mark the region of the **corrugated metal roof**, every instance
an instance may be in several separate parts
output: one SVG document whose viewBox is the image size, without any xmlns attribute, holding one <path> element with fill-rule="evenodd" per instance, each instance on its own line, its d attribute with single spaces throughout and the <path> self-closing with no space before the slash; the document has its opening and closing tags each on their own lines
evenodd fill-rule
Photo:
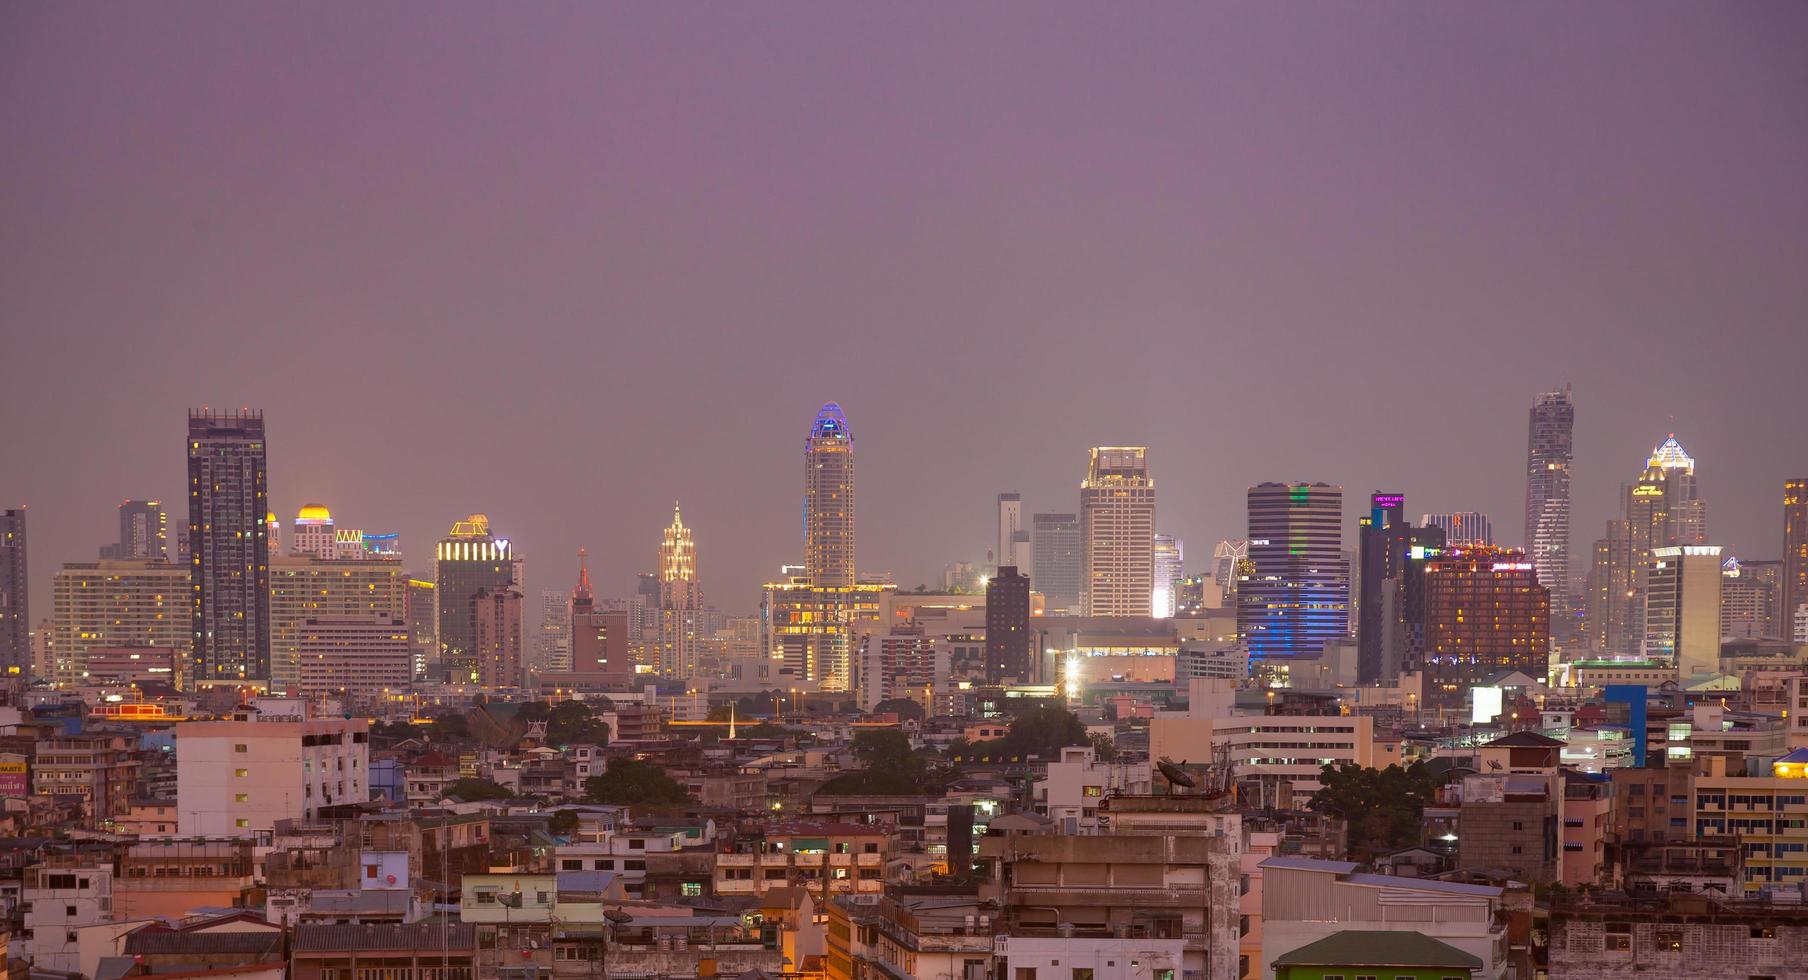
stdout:
<svg viewBox="0 0 1808 980">
<path fill-rule="evenodd" d="M 386 924 L 376 925 L 303 924 L 297 927 L 293 947 L 294 952 L 327 952 L 381 950 L 436 950 L 445 947 L 464 952 L 475 948 L 476 927 L 472 924 L 455 924 L 444 926 L 416 923 L 403 925 Z"/>
<path fill-rule="evenodd" d="M 145 929 L 127 935 L 124 952 L 128 955 L 169 955 L 224 954 L 265 955 L 279 953 L 282 942 L 282 933 L 266 931 L 234 932 L 181 932 Z"/>
<path fill-rule="evenodd" d="M 1292 856 L 1273 856 L 1262 861 L 1259 866 L 1263 868 L 1284 868 L 1340 874 L 1349 874 L 1361 865 L 1354 862 L 1333 861 Z"/>
</svg>

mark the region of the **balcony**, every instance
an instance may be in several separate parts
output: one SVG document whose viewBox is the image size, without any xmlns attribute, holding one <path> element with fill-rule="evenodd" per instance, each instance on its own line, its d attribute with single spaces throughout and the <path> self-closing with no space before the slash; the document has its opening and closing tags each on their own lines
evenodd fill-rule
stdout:
<svg viewBox="0 0 1808 980">
<path fill-rule="evenodd" d="M 758 856 L 751 854 L 726 853 L 715 855 L 715 864 L 719 867 L 753 867 L 756 863 Z"/>
<path fill-rule="evenodd" d="M 856 856 L 858 866 L 864 868 L 872 868 L 882 866 L 884 858 L 883 854 L 873 853 L 863 853 Z"/>
<path fill-rule="evenodd" d="M 765 868 L 780 868 L 787 867 L 791 864 L 790 855 L 783 853 L 767 853 L 758 856 L 759 866 Z"/>
<path fill-rule="evenodd" d="M 720 895 L 750 895 L 756 893 L 758 882 L 751 880 L 732 879 L 728 880 L 718 879 L 713 884 L 714 890 Z"/>
</svg>

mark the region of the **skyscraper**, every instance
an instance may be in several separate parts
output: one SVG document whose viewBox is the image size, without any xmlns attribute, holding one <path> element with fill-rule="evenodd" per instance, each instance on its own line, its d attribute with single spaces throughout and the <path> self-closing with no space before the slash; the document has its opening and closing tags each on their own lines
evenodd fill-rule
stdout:
<svg viewBox="0 0 1808 980">
<path fill-rule="evenodd" d="M 1428 706 L 1461 707 L 1470 688 L 1499 671 L 1513 670 L 1541 679 L 1548 670 L 1550 591 L 1540 583 L 1534 566 L 1522 551 L 1481 547 L 1445 553 L 1427 563 L 1425 570 L 1426 610 L 1425 698 Z"/>
<path fill-rule="evenodd" d="M 522 652 L 522 593 L 511 587 L 480 588 L 471 598 L 469 606 L 475 641 L 473 680 L 480 686 L 488 688 L 525 686 L 525 679 Z"/>
<path fill-rule="evenodd" d="M 1801 606 L 1808 605 L 1808 478 L 1798 478 L 1785 481 L 1783 501 L 1784 511 L 1784 533 L 1779 617 L 1782 637 L 1792 635 L 1794 621 Z"/>
<path fill-rule="evenodd" d="M 1226 539 L 1218 542 L 1214 549 L 1211 576 L 1226 597 L 1234 595 L 1238 576 L 1238 565 L 1248 559 L 1248 543 L 1246 539 Z"/>
<path fill-rule="evenodd" d="M 405 609 L 410 637 L 413 677 L 423 680 L 431 667 L 437 666 L 440 655 L 437 633 L 438 623 L 437 586 L 434 580 L 410 576 L 406 584 L 405 595 Z"/>
<path fill-rule="evenodd" d="M 1037 646 L 1030 625 L 1030 579 L 1012 566 L 1003 566 L 986 583 L 986 680 L 991 683 L 1028 683 L 1032 681 Z"/>
<path fill-rule="evenodd" d="M 562 590 L 542 590 L 540 594 L 540 618 L 535 668 L 543 672 L 568 672 L 571 668 L 571 648 L 572 616 L 569 596 Z"/>
<path fill-rule="evenodd" d="M 1675 663 L 1680 679 L 1719 670 L 1722 570 L 1719 546 L 1691 545 L 1653 548 L 1645 595 L 1646 612 L 1643 618 L 1646 632 L 1644 650 L 1645 656 Z"/>
<path fill-rule="evenodd" d="M 473 601 L 478 593 L 511 589 L 520 582 L 521 560 L 513 552 L 510 541 L 493 537 L 487 515 L 475 514 L 455 523 L 447 536 L 437 544 L 436 583 L 440 661 L 451 683 L 476 683 L 481 681 L 480 658 Z"/>
<path fill-rule="evenodd" d="M 1420 526 L 1439 529 L 1443 534 L 1446 548 L 1464 548 L 1478 546 L 1490 546 L 1494 544 L 1491 523 L 1486 515 L 1478 512 L 1456 512 L 1437 514 L 1424 514 Z"/>
<path fill-rule="evenodd" d="M 1567 622 L 1570 599 L 1570 532 L 1574 410 L 1568 385 L 1562 390 L 1537 394 L 1529 416 L 1524 540 L 1541 583 L 1550 590 L 1553 621 Z"/>
<path fill-rule="evenodd" d="M 829 401 L 816 416 L 805 441 L 805 561 L 813 584 L 820 586 L 850 586 L 856 581 L 855 548 L 855 498 L 854 445 L 847 421 L 839 405 Z"/>
<path fill-rule="evenodd" d="M 999 568 L 1007 566 L 1025 568 L 1030 567 L 1027 559 L 1020 564 L 1016 549 L 1017 535 L 1024 530 L 1021 493 L 1000 493 L 997 499 L 998 511 L 996 548 L 992 556 L 993 566 Z"/>
<path fill-rule="evenodd" d="M 1148 465 L 1146 447 L 1098 447 L 1091 450 L 1087 475 L 1080 490 L 1084 549 L 1082 591 L 1086 616 L 1151 616 L 1153 611 L 1153 555 L 1156 496 Z"/>
<path fill-rule="evenodd" d="M 291 693 L 299 691 L 301 644 L 305 623 L 405 621 L 407 613 L 407 576 L 399 561 L 391 559 L 344 559 L 318 558 L 305 554 L 291 554 L 270 561 L 270 690 Z"/>
<path fill-rule="evenodd" d="M 270 676 L 269 559 L 265 520 L 269 512 L 267 488 L 267 450 L 262 412 L 246 410 L 232 413 L 189 412 L 187 446 L 192 597 L 193 669 L 190 676 L 196 685 L 267 682 Z"/>
<path fill-rule="evenodd" d="M 1362 683 L 1391 682 L 1403 671 L 1420 670 L 1424 655 L 1423 606 L 1424 562 L 1445 546 L 1444 532 L 1436 527 L 1414 527 L 1404 520 L 1404 497 L 1397 493 L 1373 493 L 1370 513 L 1359 521 L 1357 624 L 1358 678 Z"/>
<path fill-rule="evenodd" d="M 161 560 L 137 559 L 65 564 L 53 577 L 53 601 L 55 680 L 62 685 L 81 684 L 89 650 L 109 648 L 154 647 L 172 650 L 180 666 L 191 659 L 192 633 L 188 607 L 192 590 L 190 570 Z"/>
<path fill-rule="evenodd" d="M 103 560 L 160 559 L 168 557 L 167 544 L 167 518 L 160 500 L 126 500 L 118 508 L 119 526 L 118 542 L 101 547 L 100 556 Z"/>
<path fill-rule="evenodd" d="M 1248 491 L 1248 556 L 1238 580 L 1238 629 L 1253 662 L 1317 658 L 1326 642 L 1349 637 L 1350 568 L 1342 547 L 1342 487 L 1320 483 L 1262 483 Z"/>
<path fill-rule="evenodd" d="M 24 676 L 30 673 L 33 652 L 30 635 L 25 507 L 0 510 L 0 675 Z"/>
<path fill-rule="evenodd" d="M 1603 578 L 1591 591 L 1598 590 L 1605 606 L 1597 609 L 1591 601 L 1589 635 L 1599 638 L 1605 652 L 1616 655 L 1639 656 L 1645 645 L 1646 586 L 1655 548 L 1704 544 L 1707 538 L 1706 505 L 1698 496 L 1694 462 L 1672 435 L 1654 449 L 1637 481 L 1625 490 L 1621 517 L 1608 523 Z"/>
<path fill-rule="evenodd" d="M 1043 594 L 1048 612 L 1052 614 L 1078 614 L 1082 575 L 1081 567 L 1083 550 L 1081 525 L 1078 516 L 1072 513 L 1036 513 L 1031 517 L 1032 587 Z"/>
<path fill-rule="evenodd" d="M 339 546 L 334 519 L 326 506 L 316 503 L 310 503 L 303 506 L 291 526 L 289 553 L 330 560 L 339 556 Z"/>
<path fill-rule="evenodd" d="M 1735 557 L 1728 555 L 1721 564 L 1720 620 L 1719 637 L 1751 640 L 1781 636 L 1776 629 L 1778 600 L 1774 582 L 1757 573 L 1767 564 L 1773 566 L 1778 563 L 1753 563 L 1749 569 Z"/>
<path fill-rule="evenodd" d="M 679 507 L 675 502 L 673 522 L 663 530 L 659 554 L 659 629 L 657 663 L 659 671 L 669 677 L 689 677 L 696 672 L 703 646 L 702 602 L 697 565 L 697 556 L 691 528 L 684 525 Z"/>
<path fill-rule="evenodd" d="M 1171 535 L 1157 533 L 1154 537 L 1152 553 L 1153 572 L 1152 581 L 1152 615 L 1159 618 L 1167 618 L 1175 615 L 1179 591 L 1184 577 L 1184 542 Z"/>
</svg>

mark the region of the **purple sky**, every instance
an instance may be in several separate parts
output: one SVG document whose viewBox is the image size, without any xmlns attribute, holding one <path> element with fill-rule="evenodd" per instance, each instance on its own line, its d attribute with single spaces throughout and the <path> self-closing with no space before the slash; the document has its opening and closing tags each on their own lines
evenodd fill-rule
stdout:
<svg viewBox="0 0 1808 980">
<path fill-rule="evenodd" d="M 1136 5 L 604 4 L 5 4 L 0 27 L 0 501 L 30 504 L 35 618 L 47 616 L 50 572 L 111 538 L 119 499 L 155 495 L 182 506 L 184 408 L 259 405 L 269 417 L 273 500 L 285 521 L 306 500 L 326 502 L 345 525 L 400 530 L 417 560 L 457 516 L 480 509 L 528 555 L 530 588 L 568 586 L 580 544 L 591 549 L 601 590 L 621 594 L 649 567 L 674 496 L 696 530 L 706 593 L 725 609 L 751 610 L 758 581 L 801 554 L 801 439 L 822 400 L 843 403 L 859 445 L 860 566 L 914 585 L 989 546 L 994 493 L 1020 489 L 1030 510 L 1073 510 L 1089 444 L 1150 444 L 1162 526 L 1202 562 L 1216 538 L 1241 534 L 1247 484 L 1299 478 L 1406 492 L 1409 511 L 1484 509 L 1509 543 L 1520 538 L 1526 411 L 1534 392 L 1571 380 L 1578 408 L 1575 547 L 1584 550 L 1649 449 L 1672 428 L 1698 460 L 1715 539 L 1752 558 L 1780 552 L 1780 481 L 1808 469 L 1808 3 L 1640 3 Z"/>
</svg>

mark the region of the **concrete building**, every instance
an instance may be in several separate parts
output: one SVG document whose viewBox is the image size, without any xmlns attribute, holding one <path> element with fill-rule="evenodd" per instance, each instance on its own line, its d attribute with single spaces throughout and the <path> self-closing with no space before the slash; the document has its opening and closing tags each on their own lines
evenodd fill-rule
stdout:
<svg viewBox="0 0 1808 980">
<path fill-rule="evenodd" d="M 1785 481 L 1783 498 L 1784 524 L 1780 598 L 1778 617 L 1784 628 L 1792 631 L 1803 606 L 1808 605 L 1808 478 L 1798 478 Z M 1808 642 L 1798 633 L 1794 633 L 1798 642 Z"/>
<path fill-rule="evenodd" d="M 135 647 L 92 647 L 87 651 L 83 674 L 85 683 L 104 685 L 141 685 L 151 683 L 176 686 L 181 655 L 179 649 L 171 647 L 139 646 Z"/>
<path fill-rule="evenodd" d="M 127 735 L 111 733 L 90 733 L 43 738 L 36 741 L 31 770 L 33 793 L 40 796 L 79 796 L 83 799 L 84 826 L 91 829 L 106 829 L 115 817 L 126 814 L 135 795 L 141 766 L 136 750 L 136 739 Z"/>
<path fill-rule="evenodd" d="M 187 450 L 189 489 L 188 535 L 192 557 L 192 680 L 197 686 L 263 684 L 270 679 L 269 554 L 266 532 L 268 508 L 265 426 L 262 412 L 214 413 L 205 410 L 189 412 Z"/>
<path fill-rule="evenodd" d="M 116 920 L 112 906 L 113 870 L 111 861 L 88 855 L 53 856 L 50 860 L 24 869 L 19 895 L 24 931 L 11 939 L 10 957 L 19 962 L 30 961 L 32 970 L 78 972 L 81 961 L 80 932 L 83 928 Z"/>
<path fill-rule="evenodd" d="M 1031 683 L 1036 679 L 1037 651 L 1039 644 L 1031 624 L 1031 581 L 1014 566 L 1005 564 L 986 584 L 985 601 L 987 658 L 986 663 L 987 680 L 992 683 Z"/>
<path fill-rule="evenodd" d="M 1289 809 L 1300 809 L 1321 786 L 1319 778 L 1323 764 L 1348 762 L 1367 767 L 1375 765 L 1374 718 L 1364 715 L 1325 715 L 1235 714 L 1224 700 L 1215 705 L 1197 700 L 1187 713 L 1157 712 L 1150 726 L 1150 765 L 1165 758 L 1190 770 L 1204 770 L 1221 752 L 1227 755 L 1241 798 L 1250 804 Z M 1232 681 L 1195 681 L 1193 690 L 1202 690 L 1201 684 L 1229 685 Z"/>
<path fill-rule="evenodd" d="M 306 619 L 299 627 L 299 650 L 298 693 L 307 698 L 334 695 L 344 698 L 348 705 L 373 707 L 403 699 L 412 688 L 411 645 L 405 620 L 380 614 L 366 619 Z"/>
<path fill-rule="evenodd" d="M 1422 934 L 1454 947 L 1482 961 L 1474 977 L 1501 980 L 1508 975 L 1508 930 L 1501 888 L 1358 872 L 1355 863 L 1278 855 L 1263 861 L 1263 963 L 1255 965 L 1249 976 L 1277 978 L 1275 963 L 1290 953 L 1348 929 Z"/>
<path fill-rule="evenodd" d="M 1000 493 L 997 497 L 998 512 L 997 517 L 996 544 L 991 555 L 991 564 L 996 568 L 1009 566 L 1027 569 L 1031 567 L 1028 553 L 1020 557 L 1017 553 L 1018 535 L 1029 529 L 1024 520 L 1021 493 Z"/>
<path fill-rule="evenodd" d="M 1780 603 L 1773 583 L 1756 574 L 1748 574 L 1744 565 L 1736 557 L 1728 556 L 1721 564 L 1721 593 L 1719 634 L 1723 638 L 1757 640 L 1769 637 L 1780 638 L 1780 631 L 1776 631 L 1777 613 Z"/>
<path fill-rule="evenodd" d="M 440 654 L 437 633 L 438 619 L 436 582 L 410 575 L 405 586 L 405 613 L 410 635 L 412 667 L 416 679 L 425 679 L 430 667 L 438 664 Z"/>
<path fill-rule="evenodd" d="M 1551 594 L 1538 580 L 1536 568 L 1523 552 L 1496 548 L 1474 548 L 1442 554 L 1425 565 L 1425 694 L 1427 707 L 1456 708 L 1463 704 L 1470 689 L 1488 677 L 1503 671 L 1519 671 L 1533 677 L 1544 677 L 1549 669 Z"/>
<path fill-rule="evenodd" d="M 341 557 L 335 522 L 328 508 L 317 503 L 303 505 L 291 526 L 289 534 L 289 554 L 330 560 Z"/>
<path fill-rule="evenodd" d="M 301 647 L 307 621 L 369 622 L 375 619 L 405 621 L 407 610 L 407 576 L 399 561 L 386 559 L 330 559 L 291 554 L 269 561 L 269 608 L 271 665 L 270 690 L 283 693 L 299 691 Z"/>
<path fill-rule="evenodd" d="M 837 403 L 825 403 L 815 418 L 806 439 L 804 464 L 805 522 L 805 564 L 811 584 L 821 587 L 850 587 L 857 581 L 855 550 L 855 495 L 854 442 L 845 416 Z"/>
<path fill-rule="evenodd" d="M 684 524 L 679 507 L 675 504 L 672 524 L 664 528 L 659 552 L 658 633 L 653 663 L 665 677 L 688 678 L 697 673 L 704 648 L 703 601 L 698 573 L 697 552 L 691 529 Z"/>
<path fill-rule="evenodd" d="M 1549 976 L 1555 980 L 1696 980 L 1700 978 L 1796 978 L 1803 975 L 1801 950 L 1808 944 L 1808 913 L 1798 904 L 1739 902 L 1692 894 L 1674 894 L 1658 897 L 1593 894 L 1556 899 L 1549 915 Z"/>
<path fill-rule="evenodd" d="M 1552 615 L 1567 622 L 1570 588 L 1571 467 L 1573 460 L 1574 405 L 1567 385 L 1563 390 L 1538 394 L 1529 413 L 1524 529 L 1523 540 L 1540 582 L 1549 590 L 1557 603 Z"/>
<path fill-rule="evenodd" d="M 471 599 L 472 617 L 475 627 L 473 677 L 474 683 L 483 688 L 517 688 L 526 686 L 525 663 L 522 652 L 522 594 L 513 588 L 497 588 L 478 591 Z"/>
<path fill-rule="evenodd" d="M 1696 838 L 1736 835 L 1745 850 L 1741 892 L 1732 897 L 1754 897 L 1769 889 L 1798 886 L 1808 879 L 1808 749 L 1796 749 L 1751 774 L 1745 774 L 1724 755 L 1703 759 L 1692 786 L 1692 823 Z"/>
<path fill-rule="evenodd" d="M 1185 576 L 1184 569 L 1184 542 L 1172 535 L 1157 533 L 1154 538 L 1152 557 L 1153 566 L 1151 615 L 1157 618 L 1167 618 L 1176 614 L 1179 596 Z"/>
<path fill-rule="evenodd" d="M 321 807 L 368 801 L 369 723 L 363 719 L 312 719 L 296 721 L 251 720 L 256 714 L 245 714 L 240 720 L 179 723 L 176 727 L 178 822 L 185 835 L 226 838 L 247 837 L 273 830 L 278 820 L 315 819 Z"/>
<path fill-rule="evenodd" d="M 189 569 L 159 560 L 142 560 L 70 563 L 54 574 L 52 584 L 55 679 L 65 685 L 81 684 L 89 651 L 99 648 L 155 647 L 172 651 L 183 669 L 189 663 L 192 641 L 189 605 L 192 578 Z M 178 672 L 179 681 L 187 676 L 185 669 Z"/>
<path fill-rule="evenodd" d="M 103 560 L 162 560 L 169 559 L 167 515 L 160 500 L 126 500 L 118 507 L 119 535 L 117 542 L 101 547 L 99 557 Z"/>
<path fill-rule="evenodd" d="M 537 672 L 566 672 L 572 670 L 572 618 L 570 598 L 564 590 L 541 590 L 540 595 L 540 612 L 534 666 Z"/>
<path fill-rule="evenodd" d="M 1101 831 L 1100 809 L 1105 797 L 1119 795 L 1144 796 L 1152 794 L 1150 767 L 1141 763 L 1098 762 L 1092 747 L 1068 747 L 1061 749 L 1060 760 L 1048 763 L 1046 778 L 1034 781 L 1032 789 L 1032 811 L 1053 821 L 1057 832 L 1065 834 L 1092 834 Z"/>
<path fill-rule="evenodd" d="M 1078 515 L 1070 513 L 1038 513 L 1031 516 L 1032 588 L 1044 595 L 1049 615 L 1081 615 L 1080 596 L 1082 589 L 1083 533 Z"/>
<path fill-rule="evenodd" d="M 1653 548 L 1646 578 L 1644 656 L 1664 660 L 1675 664 L 1680 679 L 1718 671 L 1721 635 L 1721 548 L 1710 544 Z"/>
<path fill-rule="evenodd" d="M 1452 512 L 1450 513 L 1422 514 L 1420 525 L 1427 528 L 1435 528 L 1443 534 L 1446 546 L 1454 548 L 1464 548 L 1476 546 L 1491 546 L 1495 544 L 1491 523 L 1487 515 L 1479 512 Z"/>
<path fill-rule="evenodd" d="M 782 681 L 815 682 L 825 691 L 852 691 L 852 639 L 862 625 L 877 623 L 883 598 L 897 589 L 892 583 L 862 583 L 846 586 L 821 586 L 810 583 L 807 576 L 794 576 L 785 582 L 766 583 L 762 600 L 763 646 Z"/>
<path fill-rule="evenodd" d="M 1153 611 L 1153 556 L 1156 498 L 1145 447 L 1098 447 L 1091 450 L 1087 475 L 1081 487 L 1081 515 L 1084 545 L 1082 583 L 1084 609 L 1087 616 L 1150 616 Z"/>
</svg>

